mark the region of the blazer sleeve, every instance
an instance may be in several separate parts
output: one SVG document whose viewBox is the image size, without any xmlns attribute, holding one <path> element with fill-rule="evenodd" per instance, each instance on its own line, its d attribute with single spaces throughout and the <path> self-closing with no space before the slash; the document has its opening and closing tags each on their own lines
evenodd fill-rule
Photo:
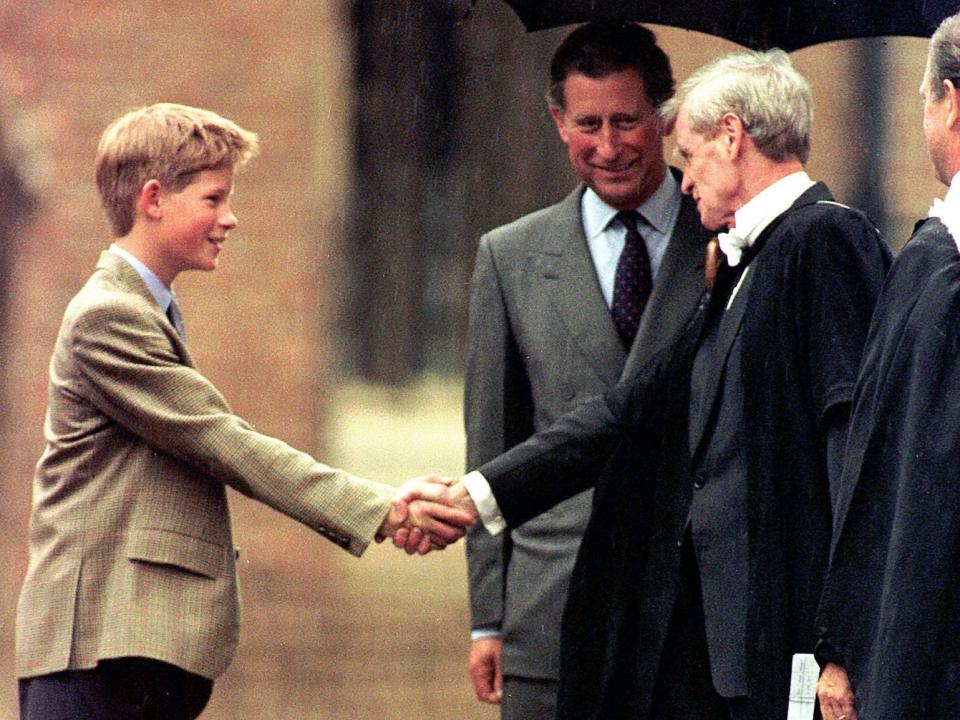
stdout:
<svg viewBox="0 0 960 720">
<path fill-rule="evenodd" d="M 83 386 L 83 394 L 100 412 L 152 446 L 327 536 L 356 555 L 361 554 L 384 520 L 394 491 L 390 486 L 365 480 L 325 465 L 281 441 L 257 432 L 232 412 L 220 392 L 195 368 L 183 364 L 161 328 L 152 324 L 135 305 L 120 298 L 96 304 L 79 313 L 69 331 L 75 380 Z"/>
<path fill-rule="evenodd" d="M 522 441 L 533 432 L 533 403 L 523 361 L 510 330 L 508 312 L 489 239 L 486 235 L 480 241 L 472 281 L 467 343 L 464 408 L 467 443 L 467 469 L 473 469 Z M 493 536 L 480 524 L 468 530 L 466 545 L 472 630 L 499 630 L 502 622 L 505 573 L 510 551 L 509 532 Z"/>
</svg>

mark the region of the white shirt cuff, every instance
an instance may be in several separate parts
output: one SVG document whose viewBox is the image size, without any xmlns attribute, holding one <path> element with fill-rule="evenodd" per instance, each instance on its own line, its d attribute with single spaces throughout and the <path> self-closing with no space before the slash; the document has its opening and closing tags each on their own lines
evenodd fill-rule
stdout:
<svg viewBox="0 0 960 720">
<path fill-rule="evenodd" d="M 473 471 L 461 477 L 461 481 L 469 494 L 487 531 L 492 535 L 497 535 L 506 529 L 506 524 L 489 484 L 482 474 L 477 471 Z"/>
<path fill-rule="evenodd" d="M 471 640 L 476 640 L 486 638 L 499 638 L 502 634 L 500 629 L 479 629 L 471 631 Z"/>
</svg>

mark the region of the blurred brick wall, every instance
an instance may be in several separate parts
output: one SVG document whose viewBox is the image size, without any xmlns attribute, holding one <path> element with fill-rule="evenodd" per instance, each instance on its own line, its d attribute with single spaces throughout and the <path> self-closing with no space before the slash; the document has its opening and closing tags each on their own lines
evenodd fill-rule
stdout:
<svg viewBox="0 0 960 720">
<path fill-rule="evenodd" d="M 331 298 L 328 285 L 316 281 L 329 273 L 331 247 L 336 243 L 348 173 L 348 143 L 350 50 L 342 4 L 323 0 L 290 2 L 259 1 L 216 5 L 179 1 L 0 2 L 0 138 L 40 200 L 37 219 L 17 242 L 9 306 L 11 329 L 2 375 L 6 397 L 0 470 L 0 718 L 13 717 L 12 622 L 18 586 L 25 567 L 25 539 L 32 469 L 42 447 L 41 426 L 45 400 L 46 365 L 64 305 L 93 269 L 99 253 L 110 240 L 95 192 L 91 166 L 101 129 L 127 109 L 162 100 L 205 106 L 260 134 L 263 154 L 237 177 L 234 208 L 241 222 L 226 246 L 219 270 L 211 275 L 187 274 L 177 284 L 195 357 L 238 412 L 263 429 L 307 450 L 320 450 L 319 419 L 323 412 L 329 339 L 324 332 Z M 238 538 L 274 538 L 294 524 L 236 497 L 234 504 Z M 253 606 L 244 619 L 255 623 L 259 610 Z M 305 532 L 298 539 L 325 546 Z"/>
</svg>

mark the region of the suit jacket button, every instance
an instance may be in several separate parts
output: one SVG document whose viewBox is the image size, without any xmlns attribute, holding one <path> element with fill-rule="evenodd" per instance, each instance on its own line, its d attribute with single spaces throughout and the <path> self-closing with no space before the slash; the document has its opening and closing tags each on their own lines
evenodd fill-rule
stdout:
<svg viewBox="0 0 960 720">
<path fill-rule="evenodd" d="M 694 479 L 693 485 L 695 489 L 699 489 L 703 488 L 706 483 L 706 478 L 703 473 L 697 473 Z"/>
</svg>

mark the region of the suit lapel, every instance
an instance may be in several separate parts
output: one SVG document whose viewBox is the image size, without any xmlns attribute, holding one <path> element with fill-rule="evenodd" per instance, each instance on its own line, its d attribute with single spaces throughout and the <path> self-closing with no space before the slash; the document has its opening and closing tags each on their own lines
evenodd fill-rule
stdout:
<svg viewBox="0 0 960 720">
<path fill-rule="evenodd" d="M 626 356 L 600 288 L 595 269 L 584 235 L 580 206 L 583 187 L 581 186 L 567 197 L 561 204 L 545 243 L 540 266 L 544 292 L 567 328 L 577 347 L 604 382 L 613 385 L 619 378 Z"/>
<path fill-rule="evenodd" d="M 704 254 L 707 241 L 711 234 L 701 226 L 696 204 L 691 198 L 683 195 L 679 214 L 661 263 L 651 296 L 640 323 L 637 335 L 623 370 L 624 377 L 629 375 L 675 339 L 683 328 L 705 290 L 704 273 Z"/>
<path fill-rule="evenodd" d="M 711 300 L 718 305 L 730 303 L 730 308 L 710 307 L 709 314 L 722 313 L 718 320 L 715 357 L 722 359 L 712 364 L 706 381 L 707 385 L 704 411 L 699 414 L 700 424 L 692 434 L 693 441 L 691 445 L 695 454 L 701 448 L 713 409 L 718 400 L 723 379 L 726 375 L 727 364 L 733 344 L 740 332 L 745 315 L 750 289 L 756 268 L 748 264 L 738 278 L 731 278 L 733 286 L 730 292 L 717 295 Z M 735 292 L 732 302 L 730 297 Z"/>
</svg>

